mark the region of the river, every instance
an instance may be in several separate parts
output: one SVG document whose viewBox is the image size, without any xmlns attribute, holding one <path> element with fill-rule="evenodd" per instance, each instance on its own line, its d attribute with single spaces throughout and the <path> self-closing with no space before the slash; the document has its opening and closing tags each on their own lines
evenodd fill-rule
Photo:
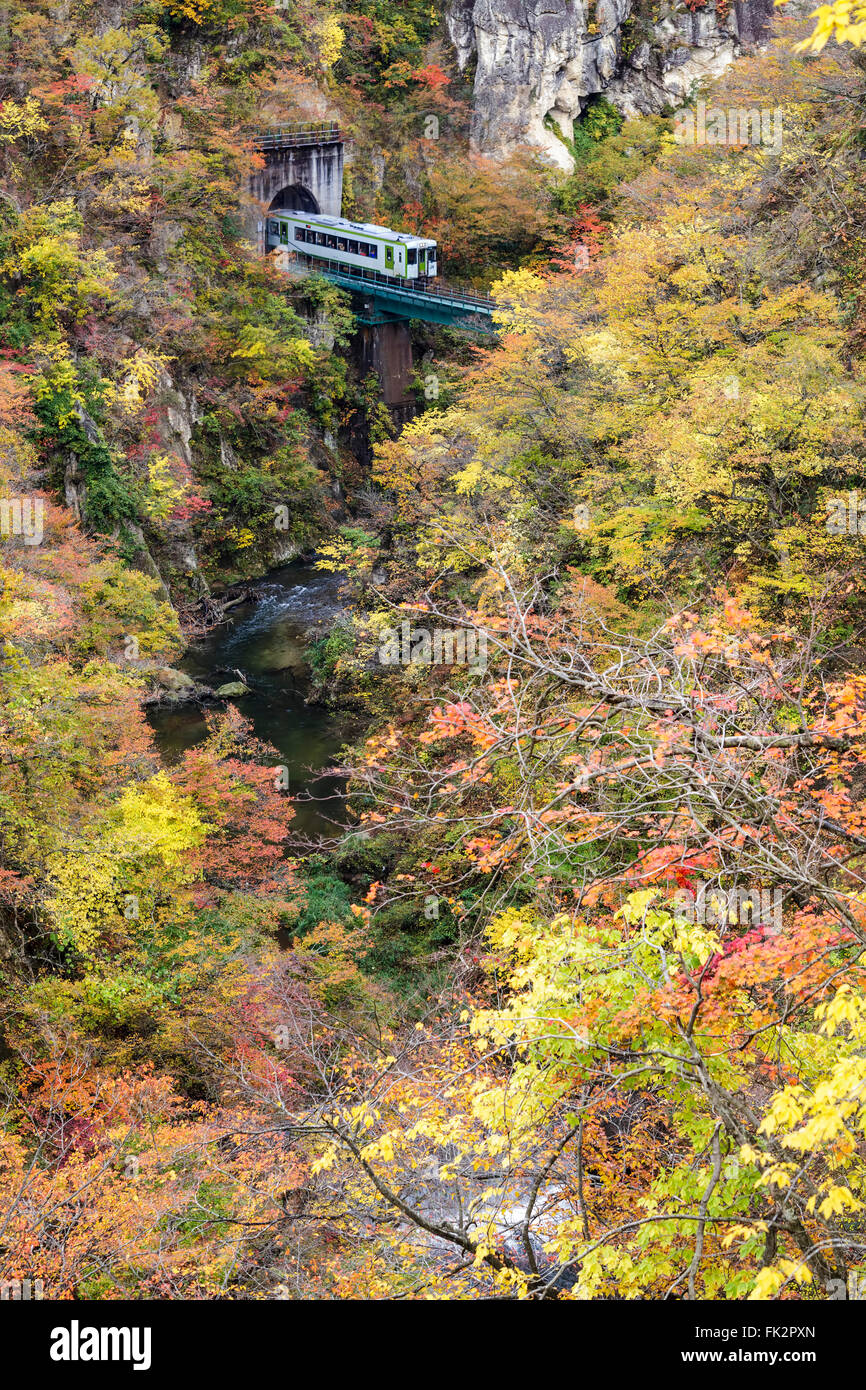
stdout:
<svg viewBox="0 0 866 1390">
<path fill-rule="evenodd" d="M 289 771 L 289 795 L 295 799 L 292 835 L 316 837 L 334 833 L 334 822 L 344 822 L 340 779 L 322 773 L 334 764 L 341 746 L 352 736 L 348 716 L 304 701 L 310 687 L 304 635 L 317 626 L 324 637 L 343 606 L 341 577 L 296 563 L 269 575 L 256 586 L 259 598 L 233 608 L 230 621 L 191 646 L 178 666 L 196 680 L 213 687 L 235 679 L 233 668 L 242 671 L 252 692 L 236 700 L 237 707 L 252 723 L 256 736 L 274 746 Z M 149 717 L 162 758 L 169 765 L 206 736 L 205 710 L 196 703 L 150 709 Z"/>
</svg>

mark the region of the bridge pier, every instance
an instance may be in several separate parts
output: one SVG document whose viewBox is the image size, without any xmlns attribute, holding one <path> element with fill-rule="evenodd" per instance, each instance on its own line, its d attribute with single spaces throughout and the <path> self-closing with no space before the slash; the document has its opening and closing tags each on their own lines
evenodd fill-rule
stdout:
<svg viewBox="0 0 866 1390">
<path fill-rule="evenodd" d="M 413 367 L 411 336 L 408 323 L 405 319 L 375 323 L 360 323 L 358 339 L 359 362 L 364 375 L 374 370 L 380 381 L 384 403 L 393 411 L 406 415 L 406 407 L 415 405 L 410 390 Z"/>
</svg>

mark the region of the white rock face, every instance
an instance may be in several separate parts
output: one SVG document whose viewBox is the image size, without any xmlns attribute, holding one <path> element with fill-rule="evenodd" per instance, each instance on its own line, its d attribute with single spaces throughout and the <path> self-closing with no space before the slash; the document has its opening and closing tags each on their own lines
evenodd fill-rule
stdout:
<svg viewBox="0 0 866 1390">
<path fill-rule="evenodd" d="M 603 93 L 627 116 L 661 110 L 666 105 L 678 105 L 696 81 L 720 75 L 740 50 L 741 42 L 755 43 L 765 32 L 773 0 L 736 0 L 723 18 L 716 13 L 716 0 L 694 13 L 680 8 L 641 30 L 631 16 L 632 0 L 530 0 L 452 0 L 446 19 L 461 70 L 476 58 L 472 136 L 476 150 L 500 156 L 520 145 L 536 146 L 551 163 L 570 172 L 574 160 L 552 125 L 568 140 L 591 95 Z"/>
</svg>

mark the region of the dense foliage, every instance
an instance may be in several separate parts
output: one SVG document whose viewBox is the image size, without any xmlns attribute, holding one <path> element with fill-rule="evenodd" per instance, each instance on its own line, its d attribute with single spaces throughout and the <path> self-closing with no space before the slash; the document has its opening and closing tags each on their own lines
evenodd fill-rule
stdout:
<svg viewBox="0 0 866 1390">
<path fill-rule="evenodd" d="M 53 1298 L 828 1298 L 865 1271 L 866 1061 L 863 566 L 865 507 L 863 69 L 852 41 L 851 5 L 821 16 L 817 36 L 784 18 L 768 50 L 740 60 L 714 88 L 718 106 L 782 108 L 781 144 L 683 146 L 664 116 L 625 121 L 599 101 L 573 141 L 574 174 L 558 176 L 525 151 L 495 164 L 466 148 L 467 85 L 454 71 L 435 3 L 147 0 L 122 5 L 10 3 L 0 110 L 0 495 L 37 509 L 42 534 L 6 527 L 0 571 L 0 859 L 2 1279 L 42 1277 Z M 286 849 L 293 814 L 268 749 L 234 707 L 208 716 L 208 739 L 163 767 L 141 701 L 182 650 L 191 601 L 274 560 L 274 508 L 290 509 L 292 546 L 346 576 L 352 606 L 310 652 L 317 692 L 365 713 L 367 731 L 345 758 L 349 828 L 300 864 Z M 354 140 L 346 206 L 438 237 L 453 274 L 494 287 L 500 336 L 492 347 L 424 329 L 421 409 L 398 433 L 347 350 L 354 326 L 347 299 L 323 283 L 286 281 L 249 243 L 244 183 L 256 123 L 315 112 L 315 96 L 341 117 Z M 483 662 L 381 659 L 401 624 L 483 638 Z M 352 451 L 362 421 L 373 449 L 369 470 Z"/>
</svg>

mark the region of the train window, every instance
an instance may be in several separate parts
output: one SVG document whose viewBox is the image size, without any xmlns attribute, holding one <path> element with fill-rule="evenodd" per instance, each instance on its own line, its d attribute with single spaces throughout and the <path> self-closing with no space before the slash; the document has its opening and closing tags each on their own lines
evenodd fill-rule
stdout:
<svg viewBox="0 0 866 1390">
<path fill-rule="evenodd" d="M 409 248 L 407 255 L 407 260 L 409 265 L 417 265 L 417 252 L 415 248 Z"/>
<path fill-rule="evenodd" d="M 346 252 L 346 240 L 338 236 L 337 241 L 336 249 L 341 252 Z"/>
<path fill-rule="evenodd" d="M 320 232 L 316 232 L 315 237 L 316 244 L 319 246 L 326 246 L 326 239 L 325 234 Z"/>
<path fill-rule="evenodd" d="M 306 232 L 304 228 L 296 226 L 294 234 L 296 242 L 306 242 Z"/>
<path fill-rule="evenodd" d="M 278 223 L 274 220 L 270 220 L 268 224 L 268 231 L 270 236 L 278 236 Z"/>
<path fill-rule="evenodd" d="M 330 249 L 337 249 L 337 239 L 334 235 L 328 234 L 326 237 L 325 242 L 326 246 Z"/>
<path fill-rule="evenodd" d="M 347 253 L 354 255 L 359 255 L 359 243 L 353 239 L 349 239 L 347 242 Z"/>
</svg>

